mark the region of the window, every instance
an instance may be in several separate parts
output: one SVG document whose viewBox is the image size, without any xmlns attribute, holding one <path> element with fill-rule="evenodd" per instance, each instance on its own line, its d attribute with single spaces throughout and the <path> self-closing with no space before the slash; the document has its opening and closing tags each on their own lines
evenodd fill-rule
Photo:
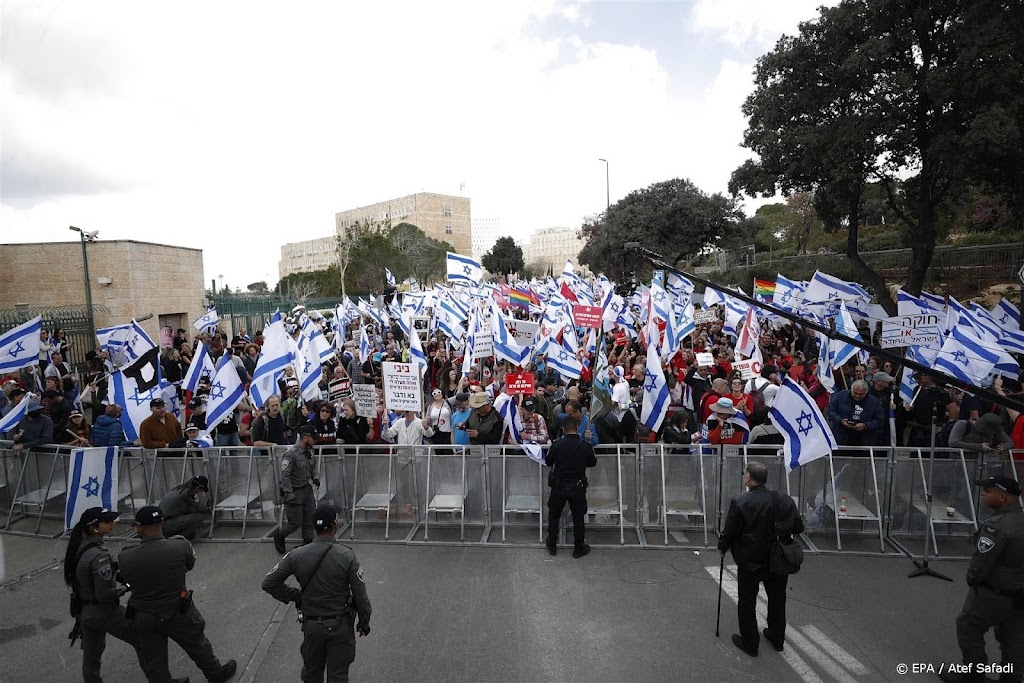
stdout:
<svg viewBox="0 0 1024 683">
<path fill-rule="evenodd" d="M 453 226 L 451 222 L 445 224 L 445 234 L 449 235 L 453 234 Z"/>
<path fill-rule="evenodd" d="M 452 239 L 447 239 L 446 241 L 449 245 L 454 246 L 454 240 Z"/>
<path fill-rule="evenodd" d="M 452 215 L 452 207 L 451 205 L 446 203 L 447 204 L 443 204 L 443 215 L 446 217 L 451 217 Z"/>
</svg>

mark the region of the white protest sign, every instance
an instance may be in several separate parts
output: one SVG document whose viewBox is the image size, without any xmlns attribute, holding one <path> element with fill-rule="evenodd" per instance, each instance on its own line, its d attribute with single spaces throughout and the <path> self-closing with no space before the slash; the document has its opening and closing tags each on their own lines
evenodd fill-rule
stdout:
<svg viewBox="0 0 1024 683">
<path fill-rule="evenodd" d="M 508 320 L 505 323 L 510 335 L 514 338 L 515 342 L 521 346 L 533 345 L 540 327 L 540 323 L 520 320 Z"/>
<path fill-rule="evenodd" d="M 742 379 L 747 380 L 759 377 L 762 367 L 761 362 L 753 359 L 748 360 L 734 361 L 732 364 L 733 371 L 738 370 L 742 373 Z"/>
<path fill-rule="evenodd" d="M 923 313 L 891 317 L 883 320 L 882 335 L 879 344 L 881 348 L 888 348 L 912 346 L 942 346 L 942 336 L 939 326 L 939 314 Z"/>
<path fill-rule="evenodd" d="M 695 311 L 693 319 L 695 324 L 700 324 L 717 322 L 719 318 L 717 309 L 709 309 L 707 310 L 699 310 Z"/>
<path fill-rule="evenodd" d="M 422 396 L 419 373 L 416 364 L 398 363 L 383 362 L 382 367 L 383 383 L 385 395 L 385 404 L 390 409 L 397 412 L 406 411 L 413 411 L 420 412 L 422 408 Z"/>
<path fill-rule="evenodd" d="M 356 407 L 356 415 L 361 417 L 372 418 L 376 417 L 377 412 L 376 407 L 377 403 L 376 388 L 375 384 L 352 384 L 353 397 Z"/>
<path fill-rule="evenodd" d="M 710 367 L 714 365 L 714 357 L 712 353 L 706 352 L 701 352 L 696 354 L 696 361 L 698 366 L 705 367 Z"/>
<path fill-rule="evenodd" d="M 412 328 L 418 335 L 421 341 L 425 341 L 428 335 L 430 320 L 430 318 L 426 316 L 412 316 Z"/>
<path fill-rule="evenodd" d="M 484 359 L 493 356 L 493 336 L 489 333 L 479 333 L 475 336 L 474 349 L 474 360 Z"/>
</svg>

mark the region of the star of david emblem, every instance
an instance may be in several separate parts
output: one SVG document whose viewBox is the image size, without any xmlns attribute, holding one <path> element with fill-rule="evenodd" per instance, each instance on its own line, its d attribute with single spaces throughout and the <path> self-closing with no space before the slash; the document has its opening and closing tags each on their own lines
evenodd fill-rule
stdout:
<svg viewBox="0 0 1024 683">
<path fill-rule="evenodd" d="M 1007 323 L 1008 319 L 1008 315 L 1009 314 L 1005 313 L 1004 314 L 1000 319 L 999 317 L 999 322 L 1001 325 L 1005 325 Z"/>
<path fill-rule="evenodd" d="M 99 483 L 97 477 L 89 477 L 87 483 L 81 487 L 85 492 L 87 497 L 91 497 L 98 496 L 99 492 Z"/>
<path fill-rule="evenodd" d="M 305 360 L 304 361 L 304 365 L 303 370 L 304 374 L 308 374 L 312 365 L 311 361 Z"/>
<path fill-rule="evenodd" d="M 225 388 L 223 384 L 218 381 L 211 385 L 210 393 L 211 399 L 218 399 L 223 398 L 225 392 Z"/>
<path fill-rule="evenodd" d="M 562 350 L 559 355 L 559 360 L 564 361 L 568 360 L 569 356 L 569 355 L 566 351 Z"/>
<path fill-rule="evenodd" d="M 968 365 L 968 358 L 966 353 L 960 350 L 954 352 L 952 360 L 966 366 Z"/>
<path fill-rule="evenodd" d="M 466 276 L 468 276 L 471 274 L 472 270 L 470 266 L 467 265 L 463 267 L 463 271 Z"/>
<path fill-rule="evenodd" d="M 654 296 L 655 301 L 660 303 L 661 302 L 666 298 L 666 293 L 663 291 L 658 291 Z"/>
<path fill-rule="evenodd" d="M 139 338 L 137 334 L 135 335 L 134 335 L 129 343 L 129 346 L 134 347 Z"/>
<path fill-rule="evenodd" d="M 140 394 L 137 387 L 135 387 L 132 395 L 127 398 L 137 406 L 138 406 L 148 402 L 153 398 L 153 394 L 152 389 Z"/>
<path fill-rule="evenodd" d="M 781 297 L 780 299 L 782 303 L 787 302 L 788 302 L 792 295 L 790 291 L 785 291 Z"/>
<path fill-rule="evenodd" d="M 657 386 L 656 382 L 657 378 L 649 369 L 644 373 L 647 380 L 645 384 L 646 391 L 650 392 L 654 392 Z"/>
<path fill-rule="evenodd" d="M 812 417 L 808 412 L 802 411 L 800 416 L 797 419 L 797 427 L 800 434 L 806 436 L 811 430 L 813 426 Z"/>
<path fill-rule="evenodd" d="M 13 348 L 8 351 L 9 355 L 15 358 L 19 355 L 18 354 L 25 350 L 23 342 L 18 341 Z"/>
</svg>

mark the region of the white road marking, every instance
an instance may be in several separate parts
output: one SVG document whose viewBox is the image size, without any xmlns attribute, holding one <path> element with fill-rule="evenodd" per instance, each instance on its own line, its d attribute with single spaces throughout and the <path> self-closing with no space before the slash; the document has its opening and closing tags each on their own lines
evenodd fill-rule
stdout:
<svg viewBox="0 0 1024 683">
<path fill-rule="evenodd" d="M 852 655 L 814 626 L 809 624 L 801 629 L 807 637 L 814 641 L 833 658 L 854 674 L 860 676 L 864 676 L 869 675 L 870 671 Z"/>
</svg>

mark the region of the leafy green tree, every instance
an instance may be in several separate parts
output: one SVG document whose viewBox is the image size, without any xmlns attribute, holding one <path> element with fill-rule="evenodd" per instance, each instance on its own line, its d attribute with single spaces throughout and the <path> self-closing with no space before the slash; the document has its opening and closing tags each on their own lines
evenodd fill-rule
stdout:
<svg viewBox="0 0 1024 683">
<path fill-rule="evenodd" d="M 268 293 L 268 286 L 266 281 L 258 281 L 250 284 L 246 286 L 247 291 L 255 293 Z"/>
<path fill-rule="evenodd" d="M 519 273 L 525 265 L 522 248 L 516 244 L 513 238 L 505 236 L 498 239 L 493 246 L 482 258 L 482 265 L 490 273 L 496 275 L 504 275 L 510 273 Z"/>
<path fill-rule="evenodd" d="M 626 242 L 637 241 L 647 248 L 665 255 L 667 261 L 674 264 L 699 253 L 707 247 L 717 245 L 721 238 L 736 228 L 743 216 L 734 200 L 719 194 L 705 194 L 689 180 L 676 178 L 634 191 L 613 205 L 603 214 L 585 221 L 581 229 L 581 234 L 586 243 L 578 259 L 595 272 L 603 272 L 617 278 L 622 276 L 623 247 Z"/>
<path fill-rule="evenodd" d="M 822 9 L 819 19 L 801 24 L 798 35 L 782 37 L 774 50 L 759 59 L 755 72 L 755 90 L 742 107 L 749 121 L 743 144 L 759 156 L 734 171 L 729 190 L 768 197 L 776 193 L 813 192 L 813 204 L 827 231 L 846 233 L 846 255 L 889 313 L 896 311 L 883 277 L 865 263 L 859 252 L 859 238 L 875 187 L 884 191 L 886 209 L 905 226 L 912 256 L 905 289 L 916 294 L 921 290 L 938 238 L 945 204 L 965 191 L 970 177 L 995 177 L 995 169 L 1019 168 L 1024 152 L 1024 107 L 1020 87 L 1007 87 L 1007 81 L 1020 83 L 1023 69 L 1020 37 L 1024 21 L 1020 4 L 997 0 L 908 2 L 901 0 L 845 0 L 835 7 Z"/>
</svg>

